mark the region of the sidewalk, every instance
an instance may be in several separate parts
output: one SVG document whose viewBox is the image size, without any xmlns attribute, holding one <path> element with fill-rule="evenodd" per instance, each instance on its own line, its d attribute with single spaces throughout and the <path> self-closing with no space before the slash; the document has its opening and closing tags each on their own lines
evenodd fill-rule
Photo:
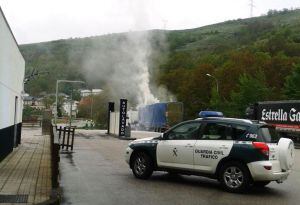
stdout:
<svg viewBox="0 0 300 205">
<path fill-rule="evenodd" d="M 26 202 L 24 204 L 35 204 L 43 202 L 51 198 L 50 197 L 52 188 L 51 179 L 51 165 L 50 142 L 50 136 L 46 135 L 41 135 L 41 128 L 22 128 L 22 144 L 17 148 L 0 163 L 0 204 L 7 202 L 7 204 L 20 204 L 21 201 Z M 10 200 L 6 201 L 8 197 Z M 16 198 L 19 198 L 19 202 Z"/>
</svg>

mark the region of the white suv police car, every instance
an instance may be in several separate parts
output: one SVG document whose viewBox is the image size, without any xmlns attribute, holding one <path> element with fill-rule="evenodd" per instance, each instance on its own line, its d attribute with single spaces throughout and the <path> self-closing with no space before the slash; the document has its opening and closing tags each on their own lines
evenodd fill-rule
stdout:
<svg viewBox="0 0 300 205">
<path fill-rule="evenodd" d="M 158 137 L 141 139 L 131 142 L 126 150 L 125 157 L 127 162 L 132 170 L 135 177 L 142 179 L 146 179 L 150 177 L 153 171 L 164 171 L 181 174 L 205 176 L 219 180 L 222 185 L 227 191 L 234 192 L 241 192 L 251 185 L 258 186 L 264 186 L 273 181 L 280 183 L 287 179 L 293 165 L 294 159 L 294 144 L 290 139 L 278 137 L 275 128 L 264 123 L 241 119 L 214 117 L 207 117 L 180 123 Z"/>
</svg>

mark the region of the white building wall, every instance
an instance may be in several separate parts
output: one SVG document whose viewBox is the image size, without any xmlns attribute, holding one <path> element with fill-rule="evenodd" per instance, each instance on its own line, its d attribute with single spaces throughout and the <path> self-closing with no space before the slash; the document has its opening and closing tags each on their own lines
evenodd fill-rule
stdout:
<svg viewBox="0 0 300 205">
<path fill-rule="evenodd" d="M 78 111 L 78 106 L 79 102 L 77 101 L 73 101 L 72 108 L 72 115 L 76 117 L 76 115 Z M 63 105 L 64 112 L 68 115 L 70 115 L 70 102 L 65 102 Z"/>
<path fill-rule="evenodd" d="M 25 68 L 25 62 L 23 57 L 20 52 L 17 44 L 4 17 L 4 15 L 2 11 L 0 7 L 0 129 L 2 129 L 14 125 L 15 105 L 15 97 L 18 97 L 18 103 L 17 111 L 18 109 L 17 118 L 17 123 L 22 123 L 22 112 L 23 106 L 22 99 L 23 83 Z"/>
<path fill-rule="evenodd" d="M 108 134 L 111 134 L 119 136 L 119 124 L 120 116 L 120 112 L 111 112 L 110 115 L 110 133 Z"/>
</svg>

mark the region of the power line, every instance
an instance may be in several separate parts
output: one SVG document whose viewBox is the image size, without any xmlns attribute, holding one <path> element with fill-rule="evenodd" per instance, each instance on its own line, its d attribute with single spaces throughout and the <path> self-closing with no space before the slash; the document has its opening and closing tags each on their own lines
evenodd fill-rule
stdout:
<svg viewBox="0 0 300 205">
<path fill-rule="evenodd" d="M 163 25 L 163 29 L 166 30 L 167 26 L 167 22 L 169 22 L 165 19 L 162 19 Z"/>
<path fill-rule="evenodd" d="M 30 75 L 25 76 L 24 80 L 24 84 L 26 84 L 31 80 L 32 80 L 41 75 L 47 75 L 50 73 L 47 71 L 38 71 L 34 69 L 33 69 Z"/>
</svg>

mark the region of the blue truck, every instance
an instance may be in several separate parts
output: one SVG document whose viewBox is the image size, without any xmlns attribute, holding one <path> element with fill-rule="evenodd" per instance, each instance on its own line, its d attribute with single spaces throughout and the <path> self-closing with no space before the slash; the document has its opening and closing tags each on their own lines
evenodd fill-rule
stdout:
<svg viewBox="0 0 300 205">
<path fill-rule="evenodd" d="M 182 121 L 183 119 L 183 103 L 179 102 L 168 102 L 166 103 L 157 103 L 140 107 L 138 111 L 138 118 L 139 128 L 142 130 L 161 132 L 165 131 L 165 130 L 174 125 Z"/>
</svg>

